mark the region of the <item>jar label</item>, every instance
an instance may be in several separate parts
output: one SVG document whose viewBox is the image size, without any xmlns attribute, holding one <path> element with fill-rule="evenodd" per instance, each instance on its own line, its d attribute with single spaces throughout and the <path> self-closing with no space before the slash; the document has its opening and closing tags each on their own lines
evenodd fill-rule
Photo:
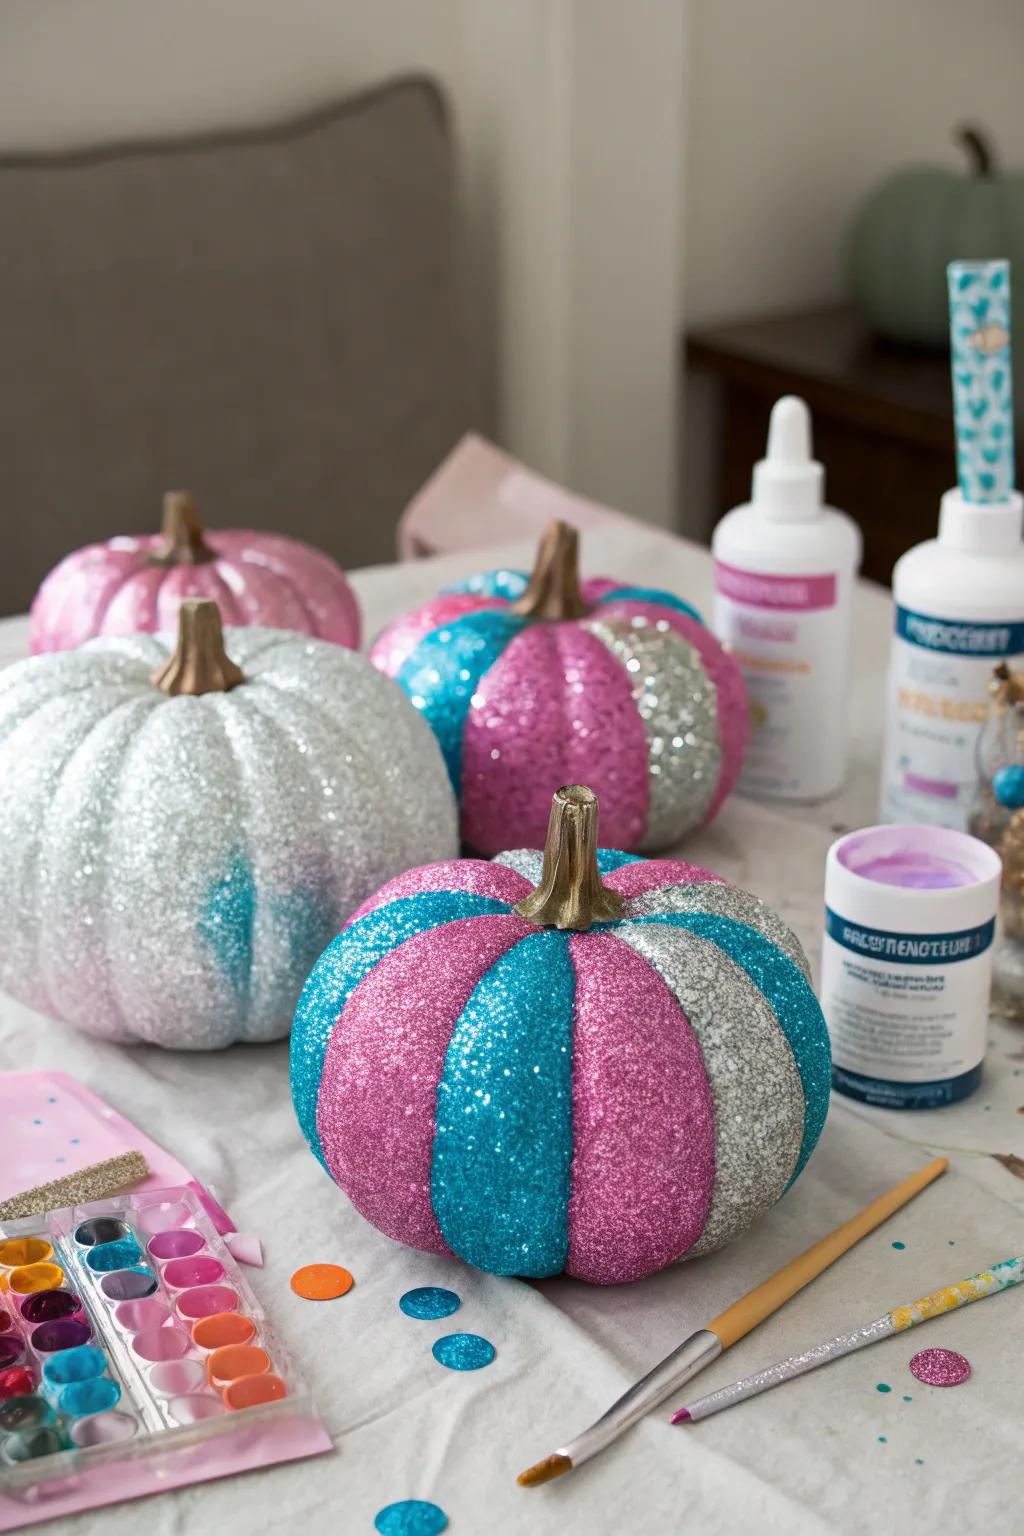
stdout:
<svg viewBox="0 0 1024 1536">
<path fill-rule="evenodd" d="M 870 1101 L 905 1105 L 948 1102 L 957 1095 L 950 1088 L 975 1073 L 985 1054 L 995 919 L 974 927 L 937 934 L 903 933 L 877 929 L 850 921 L 828 907 L 822 961 L 821 1000 L 832 1042 L 836 1087 L 854 1093 L 853 1083 L 870 1081 L 874 1090 L 855 1093 Z M 925 1096 L 900 1092 L 901 1086 L 924 1085 L 935 1092 Z"/>
<path fill-rule="evenodd" d="M 994 666 L 1003 660 L 1015 666 L 1024 654 L 1024 622 L 1014 620 L 981 622 L 945 620 L 897 606 L 888 682 L 886 745 L 881 814 L 884 821 L 935 825 L 965 830 L 977 779 L 976 754 L 978 738 L 987 713 L 988 687 Z"/>
</svg>

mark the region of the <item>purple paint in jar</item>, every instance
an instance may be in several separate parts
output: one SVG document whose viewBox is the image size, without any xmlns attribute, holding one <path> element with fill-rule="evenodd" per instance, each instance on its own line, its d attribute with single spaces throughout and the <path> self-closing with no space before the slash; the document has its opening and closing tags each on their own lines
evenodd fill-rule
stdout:
<svg viewBox="0 0 1024 1536">
<path fill-rule="evenodd" d="M 985 1052 L 995 922 L 1001 866 L 993 849 L 963 832 L 931 826 L 878 826 L 849 834 L 832 845 L 826 863 L 825 918 L 820 996 L 833 1045 L 833 1086 L 845 1095 L 879 1106 L 904 1109 L 937 1107 L 967 1097 L 979 1084 Z"/>
</svg>

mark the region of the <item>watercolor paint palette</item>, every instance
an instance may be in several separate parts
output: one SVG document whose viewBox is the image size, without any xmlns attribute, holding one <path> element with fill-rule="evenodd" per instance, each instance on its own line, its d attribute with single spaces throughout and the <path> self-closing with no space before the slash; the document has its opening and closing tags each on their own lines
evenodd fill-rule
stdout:
<svg viewBox="0 0 1024 1536">
<path fill-rule="evenodd" d="M 0 1530 L 112 1501 L 330 1449 L 330 1443 L 280 1340 L 192 1188 L 133 1193 L 0 1226 Z"/>
</svg>

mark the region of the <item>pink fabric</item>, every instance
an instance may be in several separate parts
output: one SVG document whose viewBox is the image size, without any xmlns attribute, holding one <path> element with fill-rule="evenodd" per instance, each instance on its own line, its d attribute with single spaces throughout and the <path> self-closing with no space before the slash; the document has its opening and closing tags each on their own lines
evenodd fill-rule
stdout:
<svg viewBox="0 0 1024 1536">
<path fill-rule="evenodd" d="M 437 1089 L 453 1027 L 481 976 L 511 946 L 537 929 L 515 916 L 494 915 L 468 919 L 416 935 L 385 956 L 358 984 L 341 1014 L 328 1045 L 318 1097 L 317 1126 L 329 1172 L 362 1215 L 385 1234 L 414 1247 L 440 1254 L 449 1254 L 431 1205 L 431 1169 Z"/>
<path fill-rule="evenodd" d="M 374 665 L 388 676 L 395 677 L 420 641 L 429 633 L 470 613 L 487 609 L 504 608 L 509 606 L 504 599 L 467 593 L 441 594 L 434 600 L 401 616 L 382 631 L 370 649 L 369 656 Z"/>
<path fill-rule="evenodd" d="M 166 567 L 148 563 L 162 542 L 159 537 L 113 539 L 109 544 L 88 546 L 67 556 L 45 579 L 32 605 L 31 650 L 35 652 L 72 648 L 97 635 L 123 634 L 175 627 L 178 604 L 183 596 L 213 596 L 220 604 L 224 623 L 291 629 L 356 649 L 360 641 L 358 604 L 342 571 L 324 554 L 292 539 L 249 530 L 205 533 L 204 538 L 218 558 L 201 565 Z"/>
<path fill-rule="evenodd" d="M 674 994 L 641 956 L 610 933 L 572 935 L 569 947 L 577 978 L 572 1093 L 573 1141 L 567 1272 L 591 1283 L 614 1284 L 635 1280 L 668 1265 L 688 1250 L 701 1234 L 710 1207 L 715 1168 L 714 1123 L 711 1095 L 698 1040 Z"/>
<path fill-rule="evenodd" d="M 649 617 L 652 623 L 663 620 L 696 649 L 716 689 L 720 740 L 722 756 L 719 780 L 705 819 L 705 824 L 713 820 L 736 782 L 743 764 L 749 735 L 749 713 L 745 687 L 739 668 L 712 633 L 701 623 L 681 611 L 629 598 L 621 603 L 612 602 L 602 605 L 602 614 L 609 617 Z"/>
<path fill-rule="evenodd" d="M 648 803 L 647 748 L 643 724 L 634 705 L 627 672 L 601 642 L 572 622 L 534 625 L 516 636 L 481 680 L 464 727 L 461 798 L 463 839 L 479 853 L 495 854 L 512 845 L 542 847 L 554 790 L 566 783 L 584 782 L 600 797 L 600 836 L 605 846 L 633 848 L 643 833 Z"/>
<path fill-rule="evenodd" d="M 529 892 L 531 885 L 524 877 L 508 867 L 485 860 L 468 858 L 438 862 L 409 870 L 385 883 L 352 914 L 345 926 L 349 926 L 367 913 L 397 899 L 431 891 L 449 891 L 472 892 L 514 904 Z"/>
<path fill-rule="evenodd" d="M 605 884 L 618 891 L 627 899 L 635 898 L 648 891 L 655 890 L 667 885 L 697 883 L 726 883 L 721 876 L 703 868 L 681 860 L 661 860 L 653 859 L 624 865 L 602 877 Z"/>
</svg>

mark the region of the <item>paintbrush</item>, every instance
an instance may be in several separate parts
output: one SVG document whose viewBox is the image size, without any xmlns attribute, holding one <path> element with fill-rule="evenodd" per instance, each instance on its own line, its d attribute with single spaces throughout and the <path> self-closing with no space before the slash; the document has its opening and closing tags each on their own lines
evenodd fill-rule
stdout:
<svg viewBox="0 0 1024 1536">
<path fill-rule="evenodd" d="M 606 1413 L 582 1433 L 522 1473 L 517 1480 L 521 1486 L 533 1486 L 552 1480 L 595 1456 L 650 1411 L 692 1379 L 722 1353 L 769 1316 L 855 1244 L 947 1170 L 947 1160 L 939 1157 L 866 1206 L 862 1211 L 756 1287 L 701 1330 L 695 1332 L 614 1403 Z"/>
<path fill-rule="evenodd" d="M 858 1329 L 839 1336 L 701 1398 L 671 1415 L 671 1423 L 696 1422 L 830 1362 L 938 1316 L 1022 1283 L 1024 1279 L 1024 1257 L 1014 1257 L 998 1263 L 991 1268 L 891 1311 Z"/>
</svg>

